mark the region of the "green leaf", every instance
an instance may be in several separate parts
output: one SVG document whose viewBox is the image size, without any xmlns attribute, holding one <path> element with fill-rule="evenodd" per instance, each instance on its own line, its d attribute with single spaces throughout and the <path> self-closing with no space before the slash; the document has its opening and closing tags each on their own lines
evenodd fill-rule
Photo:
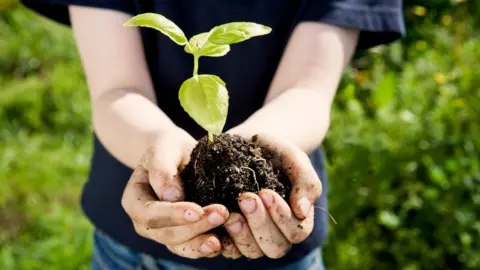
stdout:
<svg viewBox="0 0 480 270">
<path fill-rule="evenodd" d="M 350 100 L 351 99 L 355 99 L 355 86 L 352 82 L 345 87 L 345 88 L 343 92 L 346 99 Z"/>
<path fill-rule="evenodd" d="M 382 210 L 379 214 L 378 219 L 379 223 L 389 228 L 393 229 L 397 228 L 400 224 L 400 220 L 398 216 L 392 212 L 384 210 Z"/>
<path fill-rule="evenodd" d="M 395 74 L 391 72 L 386 74 L 385 75 L 375 91 L 374 91 L 373 95 L 373 99 L 377 107 L 378 108 L 382 108 L 386 106 L 393 98 L 397 87 Z"/>
<path fill-rule="evenodd" d="M 467 246 L 471 245 L 472 241 L 472 237 L 469 233 L 465 232 L 462 232 L 460 235 L 460 239 L 463 245 Z"/>
<path fill-rule="evenodd" d="M 189 40 L 188 44 L 185 45 L 185 52 L 193 54 L 198 53 L 204 44 L 208 37 L 209 32 L 204 32 L 206 33 L 201 33 L 194 36 Z"/>
<path fill-rule="evenodd" d="M 200 56 L 219 57 L 226 55 L 230 50 L 230 45 L 217 45 L 210 42 L 208 40 L 209 33 L 205 33 L 197 34 L 190 39 L 187 45 L 185 45 L 185 52 Z"/>
<path fill-rule="evenodd" d="M 258 36 L 265 35 L 270 33 L 272 29 L 269 27 L 259 24 L 247 22 L 232 22 L 215 27 L 210 31 L 210 35 L 208 39 L 211 43 L 219 45 L 226 45 L 238 43 L 249 39 L 253 37 Z"/>
<path fill-rule="evenodd" d="M 222 133 L 227 117 L 229 96 L 224 82 L 218 77 L 214 75 L 199 75 L 187 79 L 181 86 L 179 93 L 179 97 L 181 105 L 188 114 L 193 119 L 203 128 L 209 132 L 218 135 Z"/>
<path fill-rule="evenodd" d="M 364 114 L 364 110 L 361 102 L 360 102 L 356 99 L 349 99 L 351 100 L 347 100 L 347 110 L 353 114 L 359 116 L 365 115 Z"/>
<path fill-rule="evenodd" d="M 145 13 L 133 17 L 123 24 L 125 26 L 138 26 L 152 28 L 157 30 L 161 32 L 167 36 L 172 40 L 179 45 L 185 45 L 188 41 L 183 32 L 177 25 L 163 16 L 159 14 L 151 13 Z"/>
</svg>

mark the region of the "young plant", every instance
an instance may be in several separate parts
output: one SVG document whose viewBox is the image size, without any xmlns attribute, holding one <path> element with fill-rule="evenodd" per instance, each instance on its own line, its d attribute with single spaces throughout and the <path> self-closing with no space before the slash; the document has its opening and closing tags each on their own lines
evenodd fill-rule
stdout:
<svg viewBox="0 0 480 270">
<path fill-rule="evenodd" d="M 160 14 L 150 13 L 145 13 L 133 17 L 123 24 L 126 26 L 136 26 L 152 28 L 157 30 L 164 34 L 177 44 L 184 47 L 185 52 L 193 55 L 194 62 L 193 67 L 193 76 L 182 83 L 179 92 L 179 98 L 181 105 L 193 120 L 208 132 L 208 138 L 211 143 L 213 140 L 213 135 L 217 135 L 221 134 L 227 119 L 229 100 L 228 92 L 224 81 L 216 75 L 206 74 L 198 75 L 199 58 L 203 56 L 210 57 L 221 57 L 227 54 L 230 50 L 230 45 L 244 41 L 256 36 L 265 35 L 271 33 L 271 28 L 259 24 L 248 22 L 233 22 L 220 25 L 213 28 L 208 32 L 201 33 L 194 36 L 188 40 L 182 30 L 175 24 Z"/>
</svg>

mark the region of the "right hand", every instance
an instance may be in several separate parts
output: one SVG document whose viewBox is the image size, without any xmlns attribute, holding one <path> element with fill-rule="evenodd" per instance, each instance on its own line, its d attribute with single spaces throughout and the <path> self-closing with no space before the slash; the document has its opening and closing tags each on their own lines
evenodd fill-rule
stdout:
<svg viewBox="0 0 480 270">
<path fill-rule="evenodd" d="M 191 258 L 214 257 L 220 254 L 222 247 L 218 237 L 213 234 L 204 234 L 212 229 L 221 225 L 229 218 L 229 212 L 223 205 L 213 204 L 202 208 L 197 204 L 190 202 L 184 202 L 185 196 L 182 188 L 183 184 L 179 176 L 179 171 L 188 163 L 191 151 L 196 146 L 196 141 L 183 130 L 178 129 L 170 132 L 161 133 L 144 155 L 140 163 L 133 173 L 126 186 L 122 199 L 122 206 L 133 222 L 134 228 L 139 235 L 165 245 L 172 252 L 182 257 Z"/>
</svg>

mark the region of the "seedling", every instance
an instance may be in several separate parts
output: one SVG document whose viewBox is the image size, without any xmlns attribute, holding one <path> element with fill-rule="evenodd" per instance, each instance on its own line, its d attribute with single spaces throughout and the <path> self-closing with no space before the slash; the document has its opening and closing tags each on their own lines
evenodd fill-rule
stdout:
<svg viewBox="0 0 480 270">
<path fill-rule="evenodd" d="M 152 28 L 157 30 L 169 37 L 172 41 L 179 45 L 184 47 L 185 52 L 193 55 L 194 62 L 193 67 L 193 76 L 182 83 L 179 92 L 179 96 L 180 104 L 193 120 L 208 132 L 208 138 L 211 143 L 213 140 L 213 135 L 218 135 L 222 133 L 227 118 L 229 102 L 229 97 L 225 82 L 216 75 L 208 74 L 198 74 L 199 62 L 199 58 L 203 56 L 210 57 L 221 57 L 226 55 L 230 50 L 230 45 L 245 41 L 253 37 L 269 34 L 272 29 L 263 25 L 250 22 L 233 22 L 220 25 L 213 28 L 208 32 L 201 33 L 194 36 L 188 40 L 182 30 L 174 23 L 162 15 L 153 13 L 145 13 L 133 17 L 123 24 L 126 26 L 136 26 Z"/>
<path fill-rule="evenodd" d="M 271 28 L 263 25 L 250 22 L 232 22 L 213 27 L 210 31 L 195 35 L 188 40 L 182 30 L 171 21 L 159 14 L 147 13 L 132 17 L 123 26 L 136 26 L 153 28 L 164 34 L 179 46 L 183 46 L 185 52 L 193 56 L 193 75 L 181 84 L 178 94 L 181 106 L 195 122 L 209 133 L 200 139 L 190 154 L 190 160 L 180 172 L 180 176 L 184 184 L 185 200 L 204 206 L 212 204 L 222 204 L 231 212 L 241 213 L 236 197 L 240 194 L 247 192 L 257 192 L 263 188 L 268 188 L 274 190 L 285 199 L 289 196 L 291 188 L 288 178 L 280 168 L 273 168 L 273 163 L 263 156 L 263 150 L 253 141 L 237 135 L 221 134 L 226 122 L 229 104 L 229 97 L 225 82 L 217 76 L 212 74 L 199 74 L 199 58 L 204 57 L 223 57 L 230 51 L 230 46 L 257 36 L 265 35 L 271 33 Z"/>
</svg>

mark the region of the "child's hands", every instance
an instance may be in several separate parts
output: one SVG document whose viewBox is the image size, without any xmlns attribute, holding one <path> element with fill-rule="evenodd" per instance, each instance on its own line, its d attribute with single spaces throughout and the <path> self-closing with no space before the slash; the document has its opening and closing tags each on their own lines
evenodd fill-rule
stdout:
<svg viewBox="0 0 480 270">
<path fill-rule="evenodd" d="M 243 255 L 249 258 L 258 258 L 264 255 L 271 258 L 279 258 L 285 255 L 293 244 L 302 242 L 309 236 L 313 229 L 314 217 L 313 203 L 321 196 L 322 185 L 307 155 L 302 151 L 294 146 L 265 135 L 259 135 L 254 137 L 261 146 L 277 152 L 281 158 L 281 165 L 292 183 L 292 187 L 289 204 L 273 190 L 261 190 L 258 195 L 251 193 L 245 193 L 239 196 L 239 203 L 243 216 L 237 213 L 232 213 L 225 226 L 230 234 L 231 239 L 222 239 L 223 250 L 222 255 L 229 258 L 237 258 Z"/>
<path fill-rule="evenodd" d="M 221 251 L 221 245 L 217 236 L 213 234 L 203 234 L 208 231 L 223 224 L 229 217 L 228 209 L 221 205 L 211 205 L 203 208 L 192 202 L 183 202 L 184 196 L 181 179 L 179 177 L 178 169 L 184 167 L 188 162 L 190 153 L 196 143 L 194 139 L 181 129 L 161 134 L 143 157 L 141 163 L 134 171 L 125 189 L 122 200 L 123 207 L 132 220 L 136 232 L 143 237 L 151 239 L 167 246 L 170 251 L 180 256 L 189 258 L 216 257 Z"/>
</svg>

